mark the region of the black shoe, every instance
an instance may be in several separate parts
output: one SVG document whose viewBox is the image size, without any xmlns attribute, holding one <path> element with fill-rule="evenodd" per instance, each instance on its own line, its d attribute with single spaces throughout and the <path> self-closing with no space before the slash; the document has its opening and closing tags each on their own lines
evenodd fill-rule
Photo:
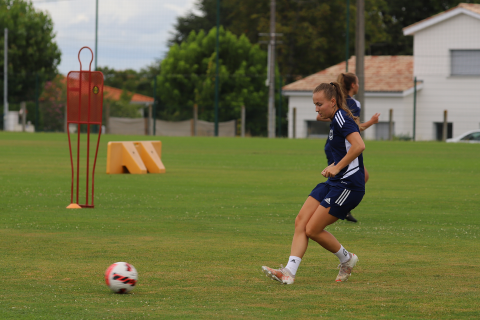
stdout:
<svg viewBox="0 0 480 320">
<path fill-rule="evenodd" d="M 357 219 L 352 216 L 351 212 L 349 212 L 346 216 L 346 220 L 352 222 L 356 223 L 357 221 Z"/>
</svg>

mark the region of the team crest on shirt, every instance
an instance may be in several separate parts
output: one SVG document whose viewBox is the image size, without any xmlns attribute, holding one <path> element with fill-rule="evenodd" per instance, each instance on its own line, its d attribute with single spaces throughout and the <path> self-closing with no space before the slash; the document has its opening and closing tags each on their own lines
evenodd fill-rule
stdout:
<svg viewBox="0 0 480 320">
<path fill-rule="evenodd" d="M 331 129 L 329 133 L 329 140 L 332 140 L 333 138 L 333 130 Z"/>
</svg>

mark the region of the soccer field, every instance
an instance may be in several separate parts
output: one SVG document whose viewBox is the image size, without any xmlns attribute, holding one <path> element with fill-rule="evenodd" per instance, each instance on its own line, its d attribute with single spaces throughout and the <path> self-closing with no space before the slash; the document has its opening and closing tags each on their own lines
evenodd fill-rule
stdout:
<svg viewBox="0 0 480 320">
<path fill-rule="evenodd" d="M 106 146 L 108 141 L 149 140 L 144 136 L 102 136 L 95 178 L 95 209 L 65 210 L 70 201 L 70 162 L 67 136 L 63 134 L 32 134 L 0 132 L 0 234 L 2 262 L 2 289 L 0 293 L 0 319 L 196 319 L 474 319 L 480 317 L 480 254 L 480 145 L 430 142 L 395 142 L 367 141 L 364 157 L 370 176 L 365 197 L 353 214 L 360 223 L 338 222 L 328 228 L 348 250 L 354 252 L 360 260 L 347 283 L 336 283 L 338 259 L 312 241 L 299 269 L 294 285 L 288 286 L 271 281 L 261 271 L 261 265 L 276 266 L 287 263 L 296 215 L 313 187 L 324 180 L 320 173 L 326 165 L 322 140 L 162 137 L 162 160 L 167 170 L 165 174 L 131 175 L 106 175 Z M 103 279 L 107 266 L 118 261 L 128 261 L 139 271 L 139 281 L 132 294 L 118 295 L 110 292 Z"/>
</svg>

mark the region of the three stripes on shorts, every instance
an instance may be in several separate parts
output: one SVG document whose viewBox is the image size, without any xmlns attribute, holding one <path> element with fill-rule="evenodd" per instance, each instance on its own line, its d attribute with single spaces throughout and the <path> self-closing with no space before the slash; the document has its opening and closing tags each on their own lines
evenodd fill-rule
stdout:
<svg viewBox="0 0 480 320">
<path fill-rule="evenodd" d="M 349 195 L 351 191 L 347 189 L 346 188 L 335 202 L 337 204 L 340 206 L 342 206 L 346 199 Z"/>
</svg>

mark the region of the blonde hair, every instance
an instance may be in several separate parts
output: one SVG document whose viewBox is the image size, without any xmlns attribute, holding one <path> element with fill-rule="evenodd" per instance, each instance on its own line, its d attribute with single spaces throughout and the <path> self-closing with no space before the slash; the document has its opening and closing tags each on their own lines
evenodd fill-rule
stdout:
<svg viewBox="0 0 480 320">
<path fill-rule="evenodd" d="M 346 105 L 346 101 L 345 96 L 341 87 L 339 83 L 335 82 L 331 82 L 329 83 L 322 83 L 313 90 L 313 94 L 323 91 L 327 99 L 335 98 L 337 107 L 345 111 L 350 118 L 352 118 L 359 126 L 359 118 L 354 116 L 350 110 Z"/>
</svg>

